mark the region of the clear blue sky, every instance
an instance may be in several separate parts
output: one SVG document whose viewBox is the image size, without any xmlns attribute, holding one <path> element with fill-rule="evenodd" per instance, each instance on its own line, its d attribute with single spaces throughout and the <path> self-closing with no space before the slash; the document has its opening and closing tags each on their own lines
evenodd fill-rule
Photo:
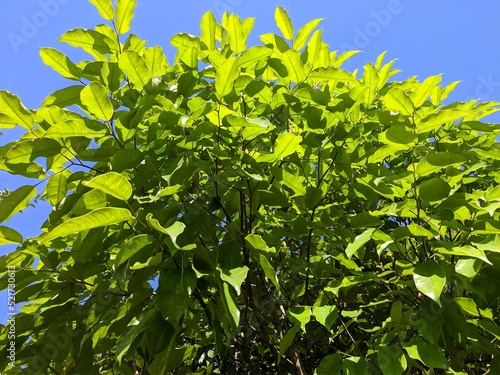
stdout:
<svg viewBox="0 0 500 375">
<path fill-rule="evenodd" d="M 423 79 L 430 75 L 444 73 L 443 84 L 458 80 L 463 81 L 449 98 L 455 102 L 476 98 L 500 102 L 500 2 L 492 0 L 460 1 L 402 0 L 306 1 L 242 0 L 185 0 L 177 1 L 139 0 L 131 30 L 152 45 L 161 45 L 172 62 L 174 52 L 169 43 L 170 37 L 178 32 L 199 33 L 199 20 L 206 11 L 212 10 L 219 20 L 224 9 L 244 17 L 257 17 L 256 25 L 250 40 L 251 45 L 258 43 L 258 35 L 269 32 L 278 32 L 274 22 L 274 10 L 279 4 L 289 11 L 296 30 L 312 18 L 326 18 L 322 25 L 325 41 L 331 45 L 332 50 L 352 48 L 363 50 L 363 54 L 356 56 L 346 67 L 350 69 L 360 68 L 367 62 L 374 61 L 378 54 L 387 49 L 389 59 L 399 58 L 396 67 L 404 72 L 395 78 L 403 79 L 415 75 Z M 82 52 L 54 41 L 67 30 L 76 27 L 92 27 L 103 22 L 92 5 L 85 0 L 1 0 L 0 8 L 0 90 L 8 90 L 18 95 L 28 108 L 38 108 L 47 95 L 69 84 L 50 68 L 43 64 L 38 53 L 40 47 L 54 47 L 66 53 L 76 62 L 87 57 Z M 50 207 L 41 203 L 16 216 L 8 223 L 26 237 L 36 235 Z M 11 190 L 31 182 L 0 172 L 0 191 L 7 187 Z M 17 137 L 19 132 L 5 130 L 0 138 L 0 146 Z M 0 321 L 5 321 L 6 296 L 0 294 Z M 495 114 L 487 120 L 500 123 L 500 114 Z M 0 256 L 13 248 L 4 245 L 0 250 Z"/>
</svg>

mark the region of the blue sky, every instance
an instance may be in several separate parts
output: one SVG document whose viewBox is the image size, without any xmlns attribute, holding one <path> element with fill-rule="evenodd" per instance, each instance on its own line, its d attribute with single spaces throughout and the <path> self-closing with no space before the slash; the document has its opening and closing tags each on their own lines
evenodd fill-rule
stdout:
<svg viewBox="0 0 500 375">
<path fill-rule="evenodd" d="M 489 0 L 468 1 L 390 0 L 323 1 L 219 0 L 187 0 L 177 1 L 139 0 L 131 32 L 149 41 L 149 45 L 161 45 L 172 62 L 174 51 L 168 40 L 177 32 L 199 33 L 199 20 L 206 11 L 213 11 L 219 20 L 224 9 L 244 17 L 257 17 L 256 24 L 249 44 L 259 43 L 258 35 L 269 32 L 279 32 L 274 22 L 274 10 L 279 4 L 288 10 L 296 29 L 313 18 L 325 18 L 322 24 L 324 38 L 332 50 L 359 49 L 365 52 L 353 58 L 345 67 L 351 70 L 373 61 L 381 52 L 388 50 L 388 59 L 399 58 L 395 67 L 404 71 L 395 79 L 403 79 L 415 75 L 422 79 L 428 76 L 443 73 L 443 84 L 458 80 L 463 81 L 449 98 L 453 101 L 476 99 L 500 101 L 500 2 Z M 50 68 L 44 65 L 39 56 L 39 47 L 51 47 L 59 49 L 69 55 L 75 62 L 87 58 L 82 52 L 55 41 L 58 37 L 70 28 L 83 27 L 91 28 L 103 21 L 93 6 L 85 0 L 30 0 L 14 1 L 2 0 L 0 6 L 0 90 L 7 90 L 17 94 L 28 108 L 38 108 L 47 95 L 69 84 Z M 11 219 L 8 224 L 27 237 L 36 235 L 50 208 L 42 202 Z M 7 188 L 11 190 L 32 182 L 0 172 L 0 190 Z M 19 131 L 4 130 L 0 142 L 1 146 L 20 135 Z M 0 321 L 5 321 L 6 296 L 0 293 Z M 500 114 L 495 114 L 486 120 L 500 123 Z M 0 256 L 13 248 L 4 245 L 0 250 Z"/>
</svg>

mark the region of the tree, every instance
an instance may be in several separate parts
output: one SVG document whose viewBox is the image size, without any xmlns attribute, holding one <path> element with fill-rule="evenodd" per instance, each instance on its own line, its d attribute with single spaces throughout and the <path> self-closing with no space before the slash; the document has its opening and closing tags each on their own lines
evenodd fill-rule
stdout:
<svg viewBox="0 0 500 375">
<path fill-rule="evenodd" d="M 15 281 L 15 302 L 23 305 L 15 318 L 15 339 L 11 339 L 12 323 L 2 327 L 1 346 L 15 348 L 15 368 L 7 356 L 0 359 L 0 369 L 11 374 L 207 374 L 211 373 L 342 374 L 474 374 L 499 372 L 500 260 L 500 147 L 496 139 L 500 126 L 479 121 L 498 109 L 498 103 L 473 101 L 443 104 L 458 82 L 442 87 L 440 76 L 395 82 L 394 61 L 384 62 L 384 53 L 358 73 L 340 69 L 343 63 L 358 52 L 331 53 L 318 28 L 320 18 L 307 23 L 296 33 L 287 12 L 278 6 L 275 17 L 282 35 L 262 34 L 262 45 L 246 47 L 254 21 L 225 13 L 219 25 L 211 12 L 202 16 L 200 37 L 180 32 L 170 40 L 179 51 L 170 66 L 160 46 L 149 47 L 137 36 L 129 33 L 135 0 L 91 0 L 107 24 L 90 29 L 71 29 L 58 39 L 87 52 L 93 59 L 74 63 L 57 49 L 41 48 L 42 61 L 75 83 L 49 95 L 38 110 L 27 109 L 13 93 L 0 91 L 0 126 L 26 128 L 24 136 L 0 148 L 1 169 L 11 174 L 40 179 L 39 184 L 23 186 L 0 197 L 0 222 L 5 222 L 36 199 L 45 199 L 54 207 L 37 237 L 25 239 L 9 226 L 0 226 L 0 244 L 19 244 L 16 250 L 0 258 L 2 290 Z"/>
</svg>

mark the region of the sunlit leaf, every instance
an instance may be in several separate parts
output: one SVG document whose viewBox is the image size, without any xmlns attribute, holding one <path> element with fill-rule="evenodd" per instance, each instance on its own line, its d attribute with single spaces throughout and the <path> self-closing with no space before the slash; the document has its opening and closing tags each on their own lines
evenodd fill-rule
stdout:
<svg viewBox="0 0 500 375">
<path fill-rule="evenodd" d="M 232 269 L 226 270 L 220 270 L 221 280 L 225 281 L 231 285 L 235 290 L 238 295 L 241 293 L 241 285 L 247 276 L 248 271 L 249 271 L 248 267 L 244 266 L 245 267 L 240 267 Z"/>
<path fill-rule="evenodd" d="M 206 46 L 210 50 L 216 49 L 216 42 L 217 22 L 213 13 L 211 12 L 206 12 L 202 17 L 200 22 L 201 36 L 201 40 Z"/>
<path fill-rule="evenodd" d="M 348 245 L 345 251 L 346 254 L 349 259 L 355 254 L 357 253 L 359 249 L 363 246 L 370 240 L 372 235 L 376 229 L 374 228 L 370 228 L 365 231 L 361 234 L 357 236 L 356 237 L 353 242 Z"/>
<path fill-rule="evenodd" d="M 447 360 L 442 352 L 439 348 L 435 346 L 431 346 L 421 341 L 404 347 L 405 350 L 412 359 L 420 361 L 431 368 L 448 369 L 449 365 Z"/>
<path fill-rule="evenodd" d="M 49 66 L 53 68 L 56 72 L 60 73 L 63 77 L 76 80 L 80 80 L 81 71 L 68 57 L 59 51 L 55 49 L 51 48 L 40 48 L 40 55 L 44 63 Z"/>
<path fill-rule="evenodd" d="M 111 0 L 89 0 L 97 9 L 100 15 L 105 19 L 109 21 L 113 20 L 115 14 L 113 6 Z"/>
<path fill-rule="evenodd" d="M 458 109 L 446 109 L 440 111 L 436 114 L 431 115 L 421 120 L 417 124 L 417 133 L 424 133 L 436 130 L 445 124 L 456 121 L 471 114 L 469 112 Z"/>
<path fill-rule="evenodd" d="M 383 98 L 384 102 L 388 109 L 394 112 L 398 112 L 403 114 L 407 116 L 412 116 L 414 109 L 414 105 L 411 100 L 408 96 L 402 89 L 398 88 L 393 88 L 385 94 Z"/>
<path fill-rule="evenodd" d="M 9 117 L 12 121 L 28 130 L 34 128 L 34 120 L 33 116 L 25 106 L 21 102 L 19 98 L 13 94 L 7 91 L 0 91 L 0 112 Z"/>
<path fill-rule="evenodd" d="M 136 6 L 136 0 L 116 0 L 116 19 L 115 21 L 116 29 L 119 34 L 123 34 L 127 33 L 130 29 L 132 20 L 134 16 L 134 9 Z"/>
<path fill-rule="evenodd" d="M 294 36 L 294 31 L 293 27 L 292 22 L 286 10 L 279 6 L 276 8 L 275 15 L 275 20 L 278 27 L 282 33 L 285 38 L 289 40 L 292 40 Z"/>
<path fill-rule="evenodd" d="M 323 18 L 320 18 L 310 21 L 300 28 L 296 36 L 293 41 L 293 49 L 296 50 L 300 50 L 306 45 L 307 41 L 307 40 L 312 32 L 324 19 Z"/>
<path fill-rule="evenodd" d="M 422 160 L 418 163 L 416 167 L 416 171 L 418 175 L 423 177 L 438 171 L 448 166 L 453 165 L 462 164 L 468 161 L 468 158 L 461 154 L 449 152 L 436 152 L 428 155 Z"/>
<path fill-rule="evenodd" d="M 282 62 L 287 69 L 289 78 L 292 82 L 301 83 L 305 78 L 305 72 L 304 67 L 301 61 L 300 53 L 296 51 L 292 50 L 288 50 L 282 54 Z"/>
<path fill-rule="evenodd" d="M 146 63 L 143 57 L 139 55 L 136 51 L 128 50 L 120 55 L 119 62 L 119 66 L 121 70 L 125 73 L 130 81 L 140 90 L 151 80 L 151 72 Z"/>
<path fill-rule="evenodd" d="M 98 189 L 121 200 L 128 200 L 131 196 L 133 191 L 130 182 L 122 175 L 118 173 L 114 172 L 108 172 L 108 173 L 99 175 L 95 177 L 89 181 L 84 181 L 83 184 L 89 187 Z"/>
<path fill-rule="evenodd" d="M 97 209 L 85 215 L 70 219 L 64 222 L 48 232 L 43 236 L 43 240 L 47 241 L 59 237 L 66 236 L 77 233 L 100 227 L 119 223 L 125 221 L 131 220 L 132 216 L 129 210 L 122 208 L 116 208 L 106 207 Z"/>
<path fill-rule="evenodd" d="M 92 82 L 81 91 L 80 96 L 81 102 L 87 109 L 91 113 L 100 119 L 109 120 L 112 118 L 114 112 L 113 107 L 111 101 L 108 97 L 108 92 L 100 83 L 96 82 Z"/>
<path fill-rule="evenodd" d="M 418 265 L 413 272 L 413 278 L 416 286 L 419 291 L 433 300 L 439 305 L 441 305 L 440 296 L 446 283 L 446 275 L 441 266 L 437 263 L 433 261 L 427 261 Z"/>
<path fill-rule="evenodd" d="M 60 90 L 58 90 L 46 97 L 42 105 L 43 107 L 56 106 L 62 108 L 70 106 L 76 104 L 80 104 L 80 94 L 85 86 L 77 85 L 69 86 Z"/>
<path fill-rule="evenodd" d="M 114 41 L 107 36 L 94 30 L 79 28 L 66 31 L 57 41 L 65 42 L 72 46 L 81 48 L 88 53 L 94 56 L 99 56 L 99 54 L 109 54 L 117 52 Z"/>
<path fill-rule="evenodd" d="M 274 150 L 274 155 L 278 161 L 296 152 L 303 137 L 290 133 L 284 133 L 277 138 Z"/>
<path fill-rule="evenodd" d="M 233 89 L 233 85 L 238 76 L 239 72 L 238 66 L 239 62 L 239 58 L 230 57 L 222 63 L 219 69 L 218 68 L 217 75 L 215 85 L 216 90 L 220 97 L 223 97 L 229 94 Z"/>
<path fill-rule="evenodd" d="M 14 214 L 20 211 L 25 209 L 28 205 L 30 201 L 36 194 L 36 188 L 33 186 L 26 185 L 20 187 L 14 191 L 10 192 L 7 196 L 2 198 L 0 201 L 0 222 L 4 222 L 9 220 Z"/>
<path fill-rule="evenodd" d="M 3 226 L 0 226 L 0 246 L 8 244 L 19 244 L 23 242 L 23 238 L 21 234 L 20 234 L 15 230 L 11 228 Z"/>
<path fill-rule="evenodd" d="M 55 206 L 65 198 L 67 193 L 67 179 L 64 173 L 57 173 L 50 177 L 47 183 L 47 189 L 46 187 L 47 196 L 49 203 Z"/>
<path fill-rule="evenodd" d="M 57 124 L 49 128 L 44 137 L 56 138 L 79 137 L 93 138 L 97 138 L 105 136 L 109 134 L 109 128 L 105 125 L 97 121 L 78 119 L 73 120 L 68 120 Z"/>
</svg>

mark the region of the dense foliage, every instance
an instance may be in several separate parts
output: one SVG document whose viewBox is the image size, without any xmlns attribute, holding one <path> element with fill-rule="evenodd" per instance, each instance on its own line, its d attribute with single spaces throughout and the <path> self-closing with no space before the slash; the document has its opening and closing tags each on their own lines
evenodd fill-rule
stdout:
<svg viewBox="0 0 500 375">
<path fill-rule="evenodd" d="M 0 258 L 2 290 L 15 273 L 16 302 L 21 306 L 15 320 L 17 354 L 14 368 L 2 354 L 0 369 L 8 373 L 97 374 L 267 374 L 461 374 L 500 373 L 500 302 L 500 147 L 496 139 L 500 126 L 478 121 L 498 109 L 498 103 L 474 101 L 442 104 L 457 83 L 442 87 L 440 76 L 396 82 L 390 78 L 399 72 L 381 54 L 377 61 L 351 73 L 339 67 L 357 51 L 338 54 L 323 42 L 318 18 L 295 31 L 286 11 L 278 7 L 275 17 L 282 36 L 269 33 L 259 37 L 263 44 L 247 48 L 246 42 L 255 20 L 226 14 L 219 25 L 211 12 L 202 16 L 200 37 L 180 32 L 170 40 L 179 51 L 170 66 L 160 46 L 146 47 L 147 43 L 129 32 L 135 0 L 91 0 L 107 23 L 93 29 L 71 29 L 59 40 L 84 49 L 93 59 L 74 63 L 57 49 L 41 48 L 42 61 L 75 83 L 49 95 L 39 109 L 26 109 L 12 92 L 0 91 L 1 128 L 19 126 L 27 130 L 21 138 L 0 147 L 1 170 L 40 181 L 1 194 L 0 222 L 4 222 L 37 199 L 45 199 L 54 207 L 37 237 L 26 239 L 8 226 L 0 226 L 0 244 L 18 244 L 18 249 Z M 0 337 L 3 348 L 11 345 L 6 324 Z"/>
</svg>

